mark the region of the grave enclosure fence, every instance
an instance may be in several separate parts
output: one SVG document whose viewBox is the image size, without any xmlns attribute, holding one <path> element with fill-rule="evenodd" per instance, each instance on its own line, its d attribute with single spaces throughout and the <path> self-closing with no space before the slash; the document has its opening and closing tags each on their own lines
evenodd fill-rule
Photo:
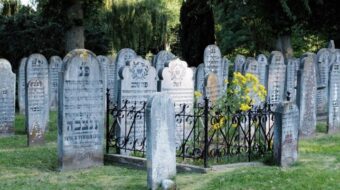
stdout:
<svg viewBox="0 0 340 190">
<path fill-rule="evenodd" d="M 232 112 L 229 105 L 212 105 L 206 97 L 202 103 L 196 103 L 192 111 L 189 106 L 185 104 L 181 105 L 175 116 L 176 124 L 175 128 L 182 127 L 181 134 L 176 133 L 176 138 L 180 137 L 180 143 L 176 143 L 176 155 L 179 162 L 189 163 L 201 165 L 208 168 L 208 165 L 241 162 L 248 162 L 273 157 L 273 137 L 275 117 L 270 105 L 265 103 L 261 106 L 255 107 L 247 111 L 240 111 Z M 107 97 L 106 140 L 106 154 L 127 154 L 131 156 L 145 157 L 146 153 L 146 108 L 147 102 L 132 102 L 126 100 L 119 106 L 109 101 L 109 91 Z M 135 129 L 139 127 L 142 129 Z"/>
</svg>

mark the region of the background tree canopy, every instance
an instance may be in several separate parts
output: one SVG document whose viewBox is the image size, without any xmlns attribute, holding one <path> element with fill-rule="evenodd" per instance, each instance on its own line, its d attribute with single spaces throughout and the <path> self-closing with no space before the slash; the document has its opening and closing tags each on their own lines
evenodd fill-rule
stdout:
<svg viewBox="0 0 340 190">
<path fill-rule="evenodd" d="M 208 1 L 192 0 L 57 0 L 36 0 L 37 8 L 33 8 L 21 5 L 20 0 L 0 0 L 0 56 L 9 60 L 16 69 L 20 59 L 33 53 L 41 53 L 48 57 L 55 55 L 64 56 L 70 48 L 87 48 L 98 54 L 114 54 L 123 48 L 129 47 L 133 49 L 140 55 L 144 56 L 150 52 L 154 54 L 161 50 L 166 49 L 171 51 L 185 60 L 191 65 L 199 65 L 203 60 L 203 52 L 205 47 L 210 44 L 217 44 L 224 55 L 232 56 L 239 53 L 249 56 L 253 56 L 260 53 L 268 53 L 273 50 L 282 50 L 286 56 L 298 56 L 307 51 L 315 51 L 323 47 L 329 39 L 334 39 L 336 44 L 340 43 L 339 22 L 340 12 L 336 10 L 337 0 L 244 0 L 240 1 L 230 0 L 212 0 Z"/>
</svg>

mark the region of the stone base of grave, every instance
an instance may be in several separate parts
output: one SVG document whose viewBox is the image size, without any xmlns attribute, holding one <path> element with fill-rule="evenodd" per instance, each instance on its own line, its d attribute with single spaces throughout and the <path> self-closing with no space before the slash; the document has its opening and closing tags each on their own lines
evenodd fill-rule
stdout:
<svg viewBox="0 0 340 190">
<path fill-rule="evenodd" d="M 241 163 L 237 163 L 221 165 L 215 165 L 208 168 L 205 168 L 197 166 L 177 163 L 176 168 L 177 172 L 182 173 L 200 173 L 221 172 L 230 171 L 236 169 L 244 167 L 260 167 L 265 165 L 261 162 L 243 162 Z M 136 169 L 146 170 L 147 169 L 146 164 L 146 158 L 133 157 L 129 156 L 122 155 L 116 154 L 106 154 L 104 157 L 104 164 L 107 165 L 119 165 L 129 167 Z"/>
</svg>

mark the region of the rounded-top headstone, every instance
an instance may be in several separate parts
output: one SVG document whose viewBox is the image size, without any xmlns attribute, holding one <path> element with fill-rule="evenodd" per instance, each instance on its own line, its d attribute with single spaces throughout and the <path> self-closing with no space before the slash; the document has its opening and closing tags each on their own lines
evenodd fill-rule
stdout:
<svg viewBox="0 0 340 190">
<path fill-rule="evenodd" d="M 55 111 L 57 110 L 58 102 L 58 93 L 59 75 L 60 70 L 61 72 L 62 64 L 62 59 L 58 56 L 52 56 L 51 58 L 50 56 L 49 73 L 49 91 L 50 97 L 49 95 L 50 105 L 50 109 L 51 111 Z"/>
<path fill-rule="evenodd" d="M 235 59 L 234 62 L 234 72 L 238 72 L 242 73 L 243 71 L 243 65 L 244 65 L 246 60 L 245 56 L 241 55 L 238 54 Z"/>
<path fill-rule="evenodd" d="M 176 56 L 170 52 L 168 51 L 163 50 L 159 52 L 155 57 L 153 61 L 153 67 L 155 67 L 158 74 L 164 67 L 166 62 L 168 62 L 173 59 L 177 57 Z"/>
</svg>

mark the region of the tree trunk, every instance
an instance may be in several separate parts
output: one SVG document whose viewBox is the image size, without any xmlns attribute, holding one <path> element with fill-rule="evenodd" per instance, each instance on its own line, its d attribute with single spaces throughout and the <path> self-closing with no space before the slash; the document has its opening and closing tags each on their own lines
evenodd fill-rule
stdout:
<svg viewBox="0 0 340 190">
<path fill-rule="evenodd" d="M 282 36 L 278 36 L 276 43 L 276 48 L 277 50 L 282 52 L 285 57 L 285 58 L 289 58 L 293 57 L 293 49 L 291 43 L 291 35 L 280 35 Z"/>
<path fill-rule="evenodd" d="M 66 15 L 68 20 L 71 24 L 70 28 L 66 31 L 65 38 L 66 45 L 65 50 L 68 52 L 74 50 L 72 49 L 80 48 L 84 48 L 84 40 L 85 42 L 84 31 L 83 21 L 84 17 L 83 14 L 82 1 L 80 0 L 74 0 L 70 2 L 69 1 L 66 10 Z"/>
</svg>

